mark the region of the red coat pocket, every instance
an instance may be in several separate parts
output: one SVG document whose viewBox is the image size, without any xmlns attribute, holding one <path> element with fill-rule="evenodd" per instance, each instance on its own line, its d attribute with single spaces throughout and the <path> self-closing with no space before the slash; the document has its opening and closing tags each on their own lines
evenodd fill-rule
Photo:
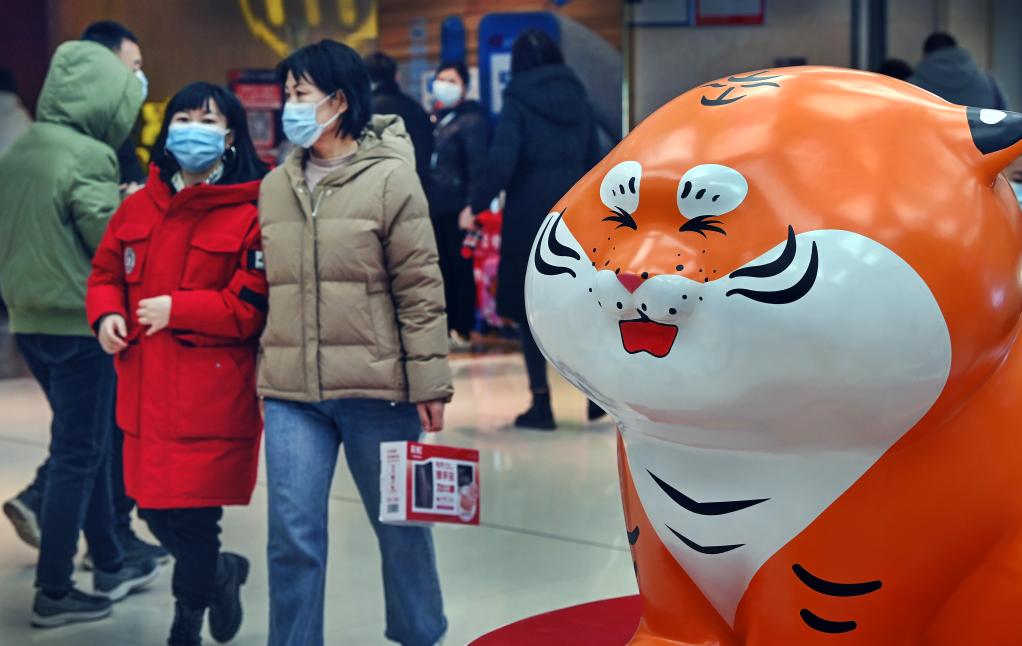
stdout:
<svg viewBox="0 0 1022 646">
<path fill-rule="evenodd" d="M 219 232 L 199 232 L 191 239 L 181 284 L 182 289 L 222 289 L 226 287 L 238 265 L 238 257 L 243 241 L 243 236 Z"/>
<path fill-rule="evenodd" d="M 179 342 L 177 357 L 177 382 L 180 411 L 188 411 L 178 417 L 178 436 L 189 439 L 255 439 L 261 428 L 255 384 L 255 352 L 253 346 L 188 346 Z"/>
</svg>

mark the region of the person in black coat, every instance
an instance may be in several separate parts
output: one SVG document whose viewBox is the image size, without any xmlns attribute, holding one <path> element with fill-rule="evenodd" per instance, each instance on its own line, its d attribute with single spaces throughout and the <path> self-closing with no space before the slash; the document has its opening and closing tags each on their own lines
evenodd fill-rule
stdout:
<svg viewBox="0 0 1022 646">
<path fill-rule="evenodd" d="M 397 65 L 392 58 L 381 52 L 376 52 L 363 59 L 372 85 L 372 108 L 374 114 L 394 114 L 401 117 L 412 142 L 415 153 L 416 171 L 426 195 L 430 195 L 430 182 L 429 163 L 433 150 L 433 137 L 432 126 L 428 114 L 416 100 L 402 92 L 397 82 Z"/>
<path fill-rule="evenodd" d="M 584 88 L 576 74 L 564 64 L 562 54 L 554 41 L 543 32 L 530 29 L 519 36 L 512 48 L 511 80 L 504 92 L 503 103 L 482 180 L 474 187 L 471 205 L 473 213 L 480 213 L 503 188 L 506 192 L 497 293 L 497 313 L 518 322 L 534 404 L 515 420 L 516 426 L 548 430 L 556 428 L 551 407 L 545 360 L 532 335 L 526 318 L 524 288 L 529 252 L 542 222 L 556 203 L 600 158 L 595 118 Z M 597 409 L 590 409 L 590 419 L 603 413 Z"/>
<path fill-rule="evenodd" d="M 461 250 L 467 231 L 474 226 L 469 200 L 485 169 L 490 125 L 483 110 L 477 102 L 465 100 L 469 79 L 467 68 L 460 62 L 441 63 L 431 88 L 438 108 L 434 116 L 434 151 L 431 161 L 432 192 L 430 196 L 430 207 L 444 282 L 452 349 L 460 349 L 467 344 L 467 339 L 475 323 L 476 292 L 472 260 L 462 257 Z"/>
</svg>

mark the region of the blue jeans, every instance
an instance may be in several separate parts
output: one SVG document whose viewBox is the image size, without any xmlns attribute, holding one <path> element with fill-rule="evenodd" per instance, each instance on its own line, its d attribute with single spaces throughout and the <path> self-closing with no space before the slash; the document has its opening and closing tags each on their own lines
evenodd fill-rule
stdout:
<svg viewBox="0 0 1022 646">
<path fill-rule="evenodd" d="M 422 428 L 414 405 L 367 399 L 340 399 L 308 404 L 269 399 L 265 400 L 265 443 L 269 496 L 270 646 L 320 646 L 324 639 L 323 628 L 328 530 L 328 507 L 330 487 L 342 441 L 347 462 L 381 549 L 386 610 L 386 637 L 405 646 L 433 646 L 447 632 L 431 534 L 428 527 L 387 525 L 379 522 L 380 474 L 380 443 L 386 441 L 417 441 Z"/>
<path fill-rule="evenodd" d="M 37 566 L 36 586 L 52 596 L 64 595 L 72 586 L 73 559 L 76 552 L 80 532 L 84 531 L 88 546 L 97 568 L 106 571 L 119 571 L 124 556 L 115 532 L 110 469 L 110 442 L 115 394 L 115 376 L 112 359 L 103 352 L 97 340 L 90 337 L 16 334 L 17 348 L 43 390 L 52 410 L 50 455 L 40 520 L 41 542 Z"/>
</svg>

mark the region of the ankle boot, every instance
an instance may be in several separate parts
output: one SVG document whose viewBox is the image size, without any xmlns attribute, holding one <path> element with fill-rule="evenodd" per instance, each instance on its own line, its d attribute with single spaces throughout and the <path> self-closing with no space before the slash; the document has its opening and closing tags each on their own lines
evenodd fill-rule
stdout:
<svg viewBox="0 0 1022 646">
<path fill-rule="evenodd" d="M 607 415 L 606 411 L 593 401 L 588 399 L 587 410 L 587 420 L 591 422 L 598 420 Z"/>
<path fill-rule="evenodd" d="M 202 646 L 201 632 L 203 624 L 204 609 L 200 608 L 196 609 L 186 605 L 179 601 L 175 601 L 175 614 L 167 646 Z"/>
<path fill-rule="evenodd" d="M 518 416 L 515 421 L 516 427 L 538 430 L 556 430 L 556 425 L 551 406 L 549 392 L 538 393 L 534 391 L 532 406 L 524 413 Z"/>
<path fill-rule="evenodd" d="M 209 622 L 211 635 L 218 643 L 225 643 L 234 638 L 240 629 L 243 618 L 241 599 L 241 587 L 247 580 L 249 569 L 249 561 L 238 554 L 223 552 L 219 557 L 216 579 L 216 591 L 209 609 Z"/>
</svg>

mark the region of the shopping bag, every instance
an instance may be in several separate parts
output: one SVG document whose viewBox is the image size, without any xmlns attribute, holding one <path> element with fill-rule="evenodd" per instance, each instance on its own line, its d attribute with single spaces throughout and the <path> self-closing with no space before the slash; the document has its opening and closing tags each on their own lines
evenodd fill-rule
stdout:
<svg viewBox="0 0 1022 646">
<path fill-rule="evenodd" d="M 381 443 L 381 490 L 379 518 L 381 522 L 392 524 L 421 524 L 444 523 L 463 525 L 478 525 L 480 518 L 479 454 L 477 450 L 401 441 Z"/>
</svg>

